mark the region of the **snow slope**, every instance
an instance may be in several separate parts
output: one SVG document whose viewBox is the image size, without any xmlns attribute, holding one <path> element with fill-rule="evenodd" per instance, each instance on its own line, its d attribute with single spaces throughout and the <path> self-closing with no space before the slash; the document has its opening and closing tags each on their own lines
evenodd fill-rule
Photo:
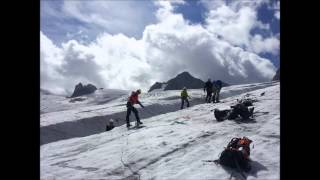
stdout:
<svg viewBox="0 0 320 180">
<path fill-rule="evenodd" d="M 85 101 L 70 103 L 70 99 L 43 96 L 43 98 L 51 98 L 49 102 L 41 101 L 41 104 L 46 105 L 52 112 L 41 114 L 40 119 L 41 144 L 44 144 L 64 139 L 67 139 L 77 137 L 82 137 L 103 132 L 105 131 L 105 127 L 111 118 L 115 120 L 115 126 L 120 126 L 125 123 L 126 109 L 125 105 L 130 92 L 111 90 L 113 91 L 107 90 L 100 91 L 100 90 L 88 96 L 85 96 L 86 100 Z M 144 119 L 161 114 L 176 111 L 180 109 L 180 90 L 171 90 L 169 91 L 158 91 L 146 93 L 142 93 L 140 96 L 140 100 L 146 108 L 141 111 L 139 110 L 140 117 Z M 220 99 L 236 95 L 253 90 L 276 85 L 270 81 L 266 83 L 260 83 L 230 86 L 222 89 Z M 190 101 L 191 106 L 204 103 L 204 93 L 202 89 L 192 89 L 187 91 L 192 98 Z M 140 109 L 140 105 L 136 108 Z"/>
<path fill-rule="evenodd" d="M 223 103 L 215 104 L 198 104 L 186 109 L 166 113 L 142 119 L 146 127 L 129 131 L 123 126 L 116 127 L 112 131 L 104 132 L 84 137 L 74 138 L 50 143 L 41 146 L 41 179 L 161 179 L 229 179 L 232 172 L 232 179 L 239 179 L 239 175 L 226 168 L 204 161 L 217 159 L 222 151 L 232 137 L 246 136 L 253 140 L 254 147 L 251 152 L 251 156 L 253 169 L 247 175 L 247 179 L 258 179 L 271 180 L 280 179 L 280 107 L 279 82 L 241 85 L 225 88 L 223 92 Z M 245 122 L 229 121 L 217 122 L 214 117 L 212 109 L 217 108 L 227 108 L 245 95 L 259 100 L 255 104 L 255 122 Z M 178 92 L 166 91 L 159 94 L 144 94 L 143 98 L 149 106 L 155 101 L 160 104 L 166 101 L 174 101 Z M 191 97 L 202 96 L 202 90 L 190 90 Z M 261 92 L 265 92 L 265 96 L 260 96 Z"/>
</svg>

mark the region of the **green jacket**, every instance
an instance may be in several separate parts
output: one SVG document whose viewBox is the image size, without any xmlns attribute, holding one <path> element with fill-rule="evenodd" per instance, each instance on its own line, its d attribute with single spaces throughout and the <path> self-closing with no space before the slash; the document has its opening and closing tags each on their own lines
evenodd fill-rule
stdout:
<svg viewBox="0 0 320 180">
<path fill-rule="evenodd" d="M 182 90 L 181 95 L 181 97 L 189 97 L 188 92 L 187 94 L 187 90 Z"/>
</svg>

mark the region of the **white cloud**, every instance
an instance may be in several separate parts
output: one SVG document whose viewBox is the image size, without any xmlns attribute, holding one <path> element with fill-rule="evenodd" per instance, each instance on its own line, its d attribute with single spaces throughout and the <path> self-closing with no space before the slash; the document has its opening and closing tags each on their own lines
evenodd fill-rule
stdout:
<svg viewBox="0 0 320 180">
<path fill-rule="evenodd" d="M 277 19 L 280 20 L 280 11 L 276 11 L 275 14 L 274 14 Z"/>
<path fill-rule="evenodd" d="M 222 6 L 222 5 L 226 5 L 226 1 L 224 0 L 213 0 L 215 1 L 207 0 L 200 0 L 200 4 L 201 2 L 204 6 L 206 8 L 209 10 L 214 10 Z"/>
<path fill-rule="evenodd" d="M 264 24 L 260 21 L 256 21 L 258 22 L 255 22 L 255 26 L 258 27 L 263 30 L 270 30 L 270 24 Z"/>
<path fill-rule="evenodd" d="M 258 1 L 231 1 L 228 5 L 223 1 L 218 1 L 218 7 L 215 2 L 212 10 L 211 7 L 207 1 L 207 6 L 210 10 L 206 19 L 206 28 L 212 33 L 217 35 L 227 41 L 233 45 L 237 46 L 244 47 L 249 50 L 256 53 L 267 52 L 277 54 L 279 49 L 279 40 L 272 36 L 270 37 L 262 38 L 262 36 L 256 34 L 252 36 L 251 32 L 253 29 L 258 28 L 262 30 L 270 30 L 270 24 L 265 24 L 257 19 L 257 11 L 258 7 L 265 3 L 269 1 L 262 0 Z"/>
<path fill-rule="evenodd" d="M 54 45 L 51 40 L 46 37 L 41 31 L 40 34 L 40 71 L 41 87 L 44 87 L 53 91 L 59 94 L 66 93 L 64 88 L 59 84 L 54 83 L 60 81 L 63 82 L 64 78 L 57 70 L 61 67 L 63 63 L 63 59 L 62 50 Z"/>
<path fill-rule="evenodd" d="M 274 37 L 267 38 L 263 39 L 261 35 L 256 35 L 252 38 L 251 43 L 252 43 L 251 47 L 252 47 L 254 52 L 259 54 L 260 53 L 264 53 L 269 52 L 275 55 L 277 55 L 279 54 L 280 42 L 278 38 Z"/>
<path fill-rule="evenodd" d="M 242 8 L 245 7 L 249 7 L 253 9 L 257 9 L 259 7 L 263 4 L 265 4 L 271 1 L 269 0 L 253 0 L 255 1 L 249 0 L 233 0 L 229 2 L 228 5 L 230 7 L 234 10 L 237 11 Z"/>
<path fill-rule="evenodd" d="M 86 45 L 74 40 L 63 44 L 61 48 L 57 47 L 41 32 L 41 87 L 49 90 L 62 88 L 72 92 L 75 85 L 80 81 L 84 83 L 92 83 L 100 87 L 123 89 L 132 89 L 142 88 L 145 92 L 156 81 L 165 81 L 185 70 L 198 77 L 204 80 L 209 77 L 213 79 L 219 79 L 231 83 L 242 83 L 268 81 L 273 77 L 276 69 L 269 60 L 260 57 L 254 53 L 245 50 L 236 46 L 228 40 L 216 38 L 216 33 L 206 26 L 188 24 L 181 14 L 173 14 L 173 8 L 176 5 L 166 2 L 157 2 L 159 7 L 156 15 L 159 21 L 144 28 L 142 39 L 131 38 L 122 34 L 113 35 L 108 33 L 104 33 L 97 37 L 96 40 Z M 243 15 L 253 13 L 248 9 L 241 10 L 237 13 L 224 7 L 226 12 L 220 12 L 225 19 L 236 17 L 237 20 L 241 22 L 248 18 Z M 274 50 L 273 40 L 266 41 L 255 35 L 255 43 L 258 44 L 256 51 Z M 240 27 L 236 27 L 237 33 L 247 36 L 246 32 L 242 32 Z M 264 45 L 263 43 L 272 44 L 270 45 Z M 231 40 L 238 41 L 230 37 Z M 48 69 L 53 73 L 48 73 Z M 250 22 L 247 26 L 251 26 Z"/>
<path fill-rule="evenodd" d="M 257 26 L 256 21 L 256 12 L 252 9 L 248 7 L 244 7 L 237 12 L 233 11 L 230 7 L 223 5 L 215 10 L 211 10 L 208 17 L 206 21 L 207 23 L 207 29 L 211 32 L 218 35 L 222 36 L 226 40 L 231 43 L 238 46 L 243 45 L 248 45 L 250 36 L 250 30 Z"/>
<path fill-rule="evenodd" d="M 221 7 L 222 6 L 226 6 L 230 7 L 233 11 L 237 11 L 243 7 L 249 7 L 253 9 L 257 9 L 260 6 L 265 3 L 268 3 L 270 0 L 232 0 L 200 0 L 201 3 L 209 10 L 216 10 L 216 9 Z"/>
<path fill-rule="evenodd" d="M 134 36 L 136 37 L 140 35 L 146 25 L 154 21 L 154 16 L 151 11 L 156 7 L 153 7 L 151 2 L 135 1 L 64 1 L 62 8 L 62 12 L 67 16 L 74 18 L 84 23 L 88 23 L 92 26 L 98 26 L 95 28 L 102 28 L 106 31 L 110 33 L 116 33 L 121 32 L 126 34 L 129 36 Z"/>
</svg>

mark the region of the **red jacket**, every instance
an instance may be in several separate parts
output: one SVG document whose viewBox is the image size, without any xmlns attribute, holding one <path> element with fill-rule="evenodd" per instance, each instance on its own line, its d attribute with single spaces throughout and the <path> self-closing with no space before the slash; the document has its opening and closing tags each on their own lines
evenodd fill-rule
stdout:
<svg viewBox="0 0 320 180">
<path fill-rule="evenodd" d="M 137 104 L 139 102 L 138 97 L 138 93 L 137 92 L 133 92 L 129 98 L 128 101 L 132 103 L 133 104 Z"/>
</svg>

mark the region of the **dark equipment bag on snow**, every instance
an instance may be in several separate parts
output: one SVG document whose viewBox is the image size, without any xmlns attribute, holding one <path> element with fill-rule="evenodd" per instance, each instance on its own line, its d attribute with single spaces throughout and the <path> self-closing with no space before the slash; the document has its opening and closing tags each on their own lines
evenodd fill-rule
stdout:
<svg viewBox="0 0 320 180">
<path fill-rule="evenodd" d="M 238 167 L 246 172 L 250 171 L 251 168 L 248 160 L 244 158 L 244 157 L 241 152 L 242 151 L 233 150 L 229 149 L 225 149 L 221 154 L 219 161 L 221 165 L 227 166 L 231 168 L 238 168 Z"/>
<path fill-rule="evenodd" d="M 214 115 L 217 121 L 219 121 L 219 122 L 224 120 L 227 119 L 228 115 L 230 111 L 231 110 L 223 110 L 215 109 L 214 111 Z"/>
<path fill-rule="evenodd" d="M 249 106 L 253 106 L 253 103 L 259 101 L 257 99 L 249 98 L 245 98 L 238 101 L 237 99 L 238 103 L 240 103 L 247 107 Z"/>
<path fill-rule="evenodd" d="M 246 172 L 250 171 L 251 167 L 249 162 L 249 158 L 246 158 L 241 151 L 237 150 L 241 147 L 244 147 L 249 155 L 250 155 L 250 148 L 249 146 L 252 141 L 247 138 L 243 137 L 245 138 L 233 138 L 229 143 L 227 147 L 221 154 L 219 158 L 219 163 L 222 165 L 227 166 L 231 168 L 236 168 L 240 170 L 242 170 Z M 245 142 L 244 144 L 240 144 L 243 142 Z"/>
<path fill-rule="evenodd" d="M 239 116 L 243 119 L 247 119 L 251 116 L 253 115 L 254 107 L 252 107 L 249 109 L 248 107 L 241 103 L 238 104 L 234 106 L 231 106 L 232 109 L 228 117 L 228 119 L 235 119 Z"/>
<path fill-rule="evenodd" d="M 253 106 L 252 100 L 247 99 L 243 101 L 242 104 L 247 107 L 249 106 Z"/>
<path fill-rule="evenodd" d="M 240 116 L 243 120 L 249 119 L 252 115 L 253 116 L 254 107 L 249 108 L 245 106 L 242 104 L 238 104 L 234 106 L 231 106 L 232 109 L 223 110 L 215 109 L 214 111 L 214 115 L 217 121 L 220 122 L 227 119 L 232 120 L 236 119 Z"/>
</svg>

